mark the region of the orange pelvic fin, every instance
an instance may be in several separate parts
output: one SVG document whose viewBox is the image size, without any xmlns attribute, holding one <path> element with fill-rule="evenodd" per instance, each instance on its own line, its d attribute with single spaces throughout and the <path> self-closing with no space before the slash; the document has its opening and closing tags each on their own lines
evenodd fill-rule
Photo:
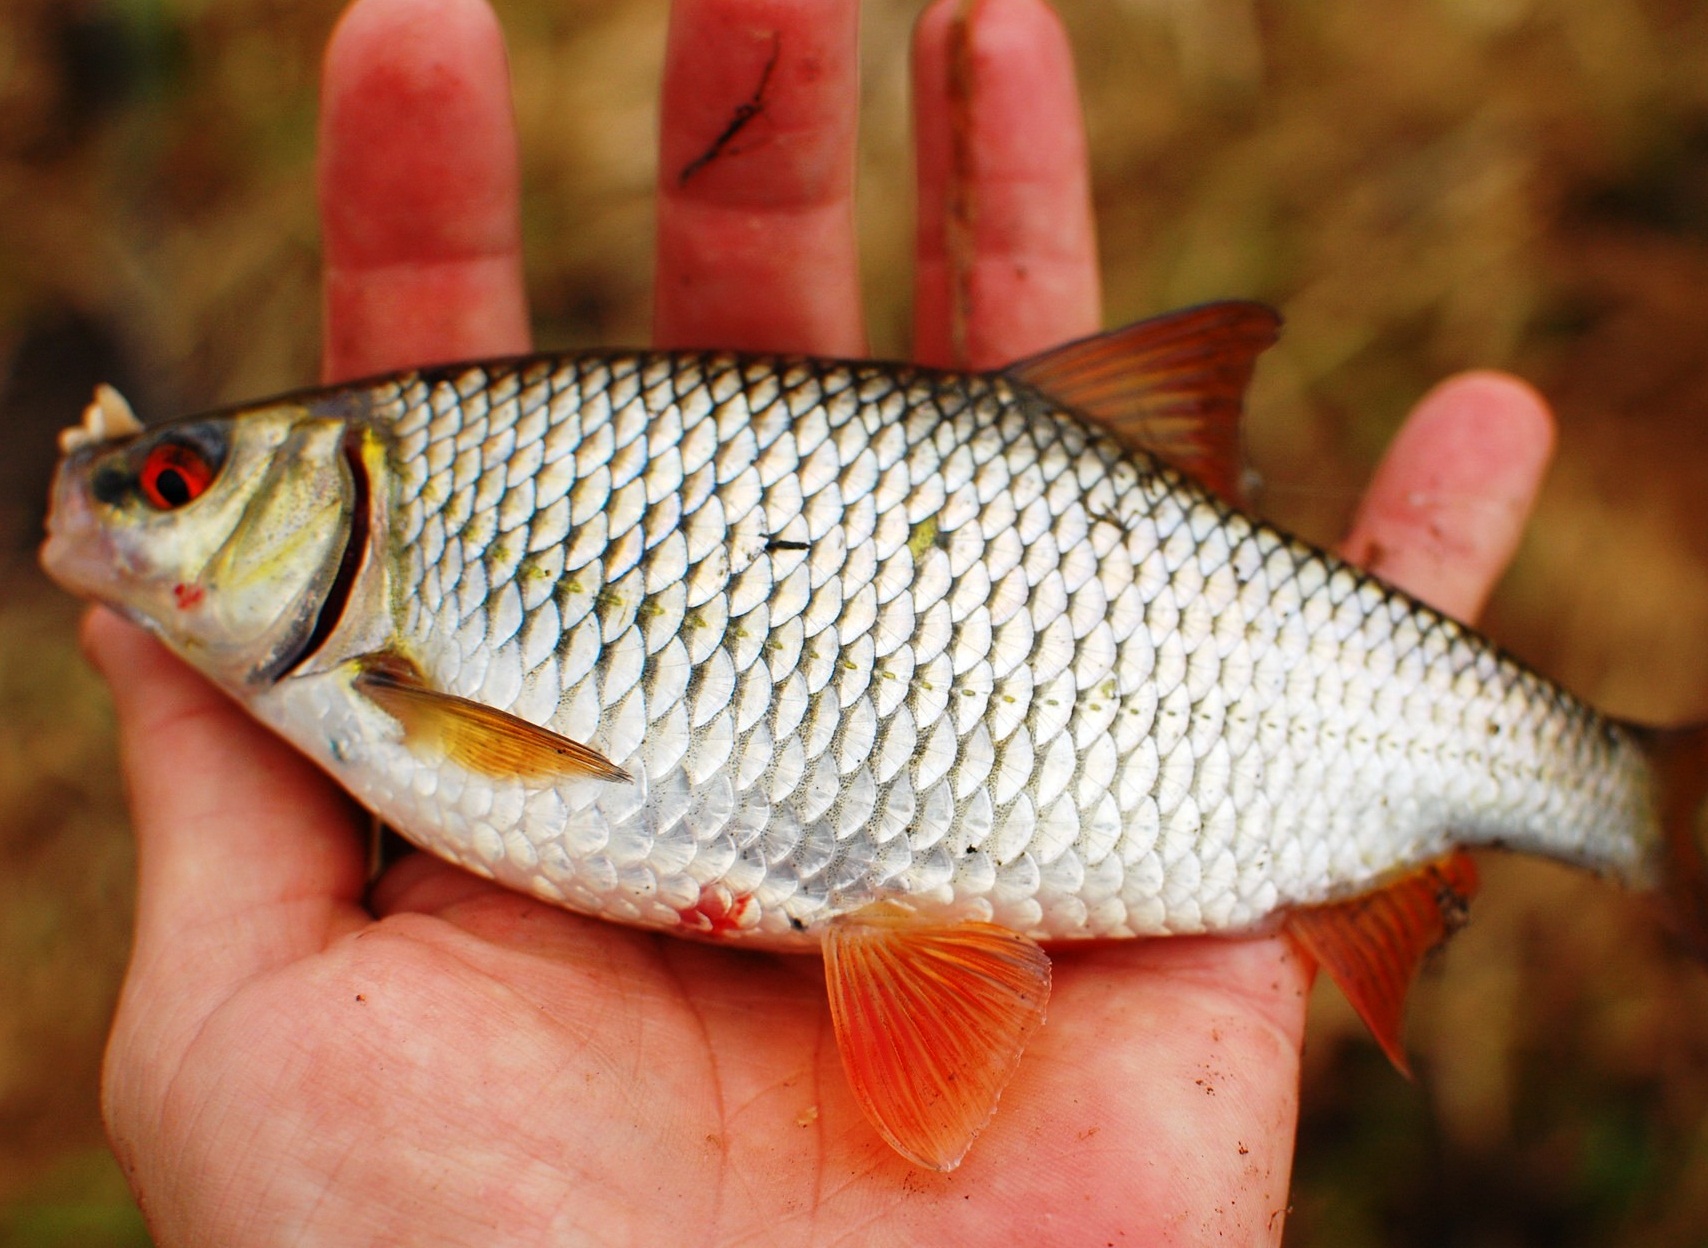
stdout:
<svg viewBox="0 0 1708 1248">
<path fill-rule="evenodd" d="M 1050 959 L 1033 940 L 987 922 L 932 924 L 893 904 L 883 902 L 833 922 L 823 946 L 832 1017 L 842 1060 L 855 1096 L 879 1133 L 903 1156 L 922 1167 L 947 1172 L 957 1166 L 976 1136 L 987 1125 L 1031 1035 L 1043 1021 L 1050 988 Z"/>
<path fill-rule="evenodd" d="M 1423 957 L 1459 927 L 1479 884 L 1474 862 L 1466 852 L 1459 851 L 1429 864 L 1376 891 L 1336 903 L 1297 910 L 1288 915 L 1283 927 L 1326 971 L 1358 1013 L 1395 1067 L 1410 1079 L 1411 1071 L 1402 1043 L 1405 996 Z"/>
<path fill-rule="evenodd" d="M 1117 330 L 1072 342 L 1009 366 L 1008 374 L 1057 402 L 1094 420 L 1129 448 L 1151 453 L 1236 503 L 1242 501 L 1239 427 L 1242 404 L 1258 355 L 1275 341 L 1280 322 L 1279 314 L 1259 303 L 1231 301 L 1210 304 L 1149 319 Z"/>
<path fill-rule="evenodd" d="M 389 652 L 365 656 L 353 686 L 402 725 L 409 746 L 436 748 L 453 761 L 470 770 L 497 777 L 539 780 L 555 776 L 629 781 L 631 776 L 598 751 L 500 710 L 458 696 L 430 689 L 412 662 Z"/>
</svg>

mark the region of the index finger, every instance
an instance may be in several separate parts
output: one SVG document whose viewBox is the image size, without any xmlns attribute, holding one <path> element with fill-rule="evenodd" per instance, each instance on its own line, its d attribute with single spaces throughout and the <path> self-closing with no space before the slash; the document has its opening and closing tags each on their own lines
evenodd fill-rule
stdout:
<svg viewBox="0 0 1708 1248">
<path fill-rule="evenodd" d="M 484 0 L 356 0 L 337 24 L 324 61 L 318 178 L 324 239 L 325 327 L 323 374 L 330 382 L 429 362 L 523 353 L 531 342 L 522 277 L 519 213 L 520 177 L 504 43 L 496 19 Z"/>
</svg>

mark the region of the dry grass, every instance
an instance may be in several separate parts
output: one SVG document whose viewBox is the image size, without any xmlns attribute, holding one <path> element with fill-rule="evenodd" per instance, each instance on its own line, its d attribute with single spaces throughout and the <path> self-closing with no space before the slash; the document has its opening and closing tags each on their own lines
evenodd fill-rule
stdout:
<svg viewBox="0 0 1708 1248">
<path fill-rule="evenodd" d="M 1698 505 L 1708 477 L 1708 10 L 1696 0 L 1333 0 L 1308 5 L 1232 0 L 1062 0 L 1085 80 L 1111 320 L 1223 293 L 1270 298 L 1290 324 L 1259 380 L 1250 438 L 1272 513 L 1318 539 L 1335 535 L 1371 462 L 1408 403 L 1447 370 L 1492 364 L 1523 372 L 1559 405 L 1563 451 L 1523 554 L 1491 614 L 1504 643 L 1610 710 L 1660 720 L 1708 713 L 1708 581 Z M 119 381 L 155 415 L 252 395 L 312 378 L 318 332 L 310 170 L 316 54 L 337 8 L 330 0 L 11 1 L 0 15 L 0 355 L 9 362 L 0 413 L 11 452 L 0 469 L 0 949 L 0 1203 L 0 1243 L 135 1243 L 135 1222 L 110 1222 L 112 1174 L 95 1163 L 94 1065 L 123 954 L 128 864 L 104 708 L 70 643 L 72 609 L 4 559 L 31 544 L 53 433 L 99 376 Z M 1663 945 L 1642 906 L 1556 869 L 1497 863 L 1476 918 L 1416 1002 L 1420 1087 L 1393 1079 L 1332 997 L 1318 1002 L 1291 1240 L 1327 1244 L 1694 1244 L 1708 1235 L 1708 980 Z M 510 32 L 527 178 L 528 275 L 540 341 L 551 346 L 640 341 L 646 331 L 653 105 L 664 23 L 661 0 L 497 0 Z M 904 42 L 914 4 L 868 0 L 861 210 L 874 346 L 903 352 L 908 218 Z"/>
</svg>

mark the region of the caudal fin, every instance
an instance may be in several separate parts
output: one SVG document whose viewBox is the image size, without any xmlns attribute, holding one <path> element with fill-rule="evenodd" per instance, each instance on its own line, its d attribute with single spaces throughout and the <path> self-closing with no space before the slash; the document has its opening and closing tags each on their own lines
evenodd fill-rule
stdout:
<svg viewBox="0 0 1708 1248">
<path fill-rule="evenodd" d="M 1663 835 L 1660 891 L 1668 924 L 1698 959 L 1708 962 L 1708 859 L 1704 855 L 1704 841 L 1708 834 L 1708 723 L 1685 728 L 1645 732 L 1643 740 L 1657 777 L 1658 809 Z"/>
</svg>

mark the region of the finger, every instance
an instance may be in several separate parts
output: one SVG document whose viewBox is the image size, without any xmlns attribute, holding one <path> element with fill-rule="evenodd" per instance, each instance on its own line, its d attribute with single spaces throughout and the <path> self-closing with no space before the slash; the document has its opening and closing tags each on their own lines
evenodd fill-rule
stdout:
<svg viewBox="0 0 1708 1248">
<path fill-rule="evenodd" d="M 367 919 L 358 904 L 365 880 L 364 851 L 354 808 L 323 774 L 143 632 L 99 607 L 85 617 L 84 648 L 113 691 L 138 852 L 138 906 L 131 989 L 156 1003 L 198 998 L 202 1008 L 159 1010 L 193 1028 L 238 982 L 315 950 Z"/>
<path fill-rule="evenodd" d="M 1341 550 L 1343 555 L 1443 611 L 1463 619 L 1475 618 L 1516 550 L 1554 445 L 1554 425 L 1546 402 L 1526 383 L 1502 373 L 1474 372 L 1451 378 L 1437 386 L 1419 402 L 1384 455 Z"/>
<path fill-rule="evenodd" d="M 1040 0 L 939 0 L 921 17 L 914 42 L 914 95 L 918 197 L 914 308 L 914 355 L 923 363 L 948 367 L 993 368 L 1100 327 L 1100 292 L 1089 188 L 1088 158 L 1069 45 L 1056 15 Z"/>
<path fill-rule="evenodd" d="M 397 913 L 439 913 L 475 898 L 509 892 L 501 886 L 423 853 L 405 855 L 388 867 L 371 883 L 366 900 L 368 909 L 379 919 Z"/>
<path fill-rule="evenodd" d="M 485 0 L 356 0 L 334 30 L 324 63 L 317 181 L 324 232 L 325 306 L 324 376 L 339 380 L 411 365 L 524 352 L 530 343 L 521 268 L 518 160 L 502 34 Z"/>
<path fill-rule="evenodd" d="M 819 0 L 810 4 L 779 5 L 772 0 L 680 0 L 672 6 L 662 97 L 653 339 L 662 348 L 707 347 L 856 356 L 864 351 L 853 217 L 853 185 L 857 112 L 857 0 Z"/>
</svg>

